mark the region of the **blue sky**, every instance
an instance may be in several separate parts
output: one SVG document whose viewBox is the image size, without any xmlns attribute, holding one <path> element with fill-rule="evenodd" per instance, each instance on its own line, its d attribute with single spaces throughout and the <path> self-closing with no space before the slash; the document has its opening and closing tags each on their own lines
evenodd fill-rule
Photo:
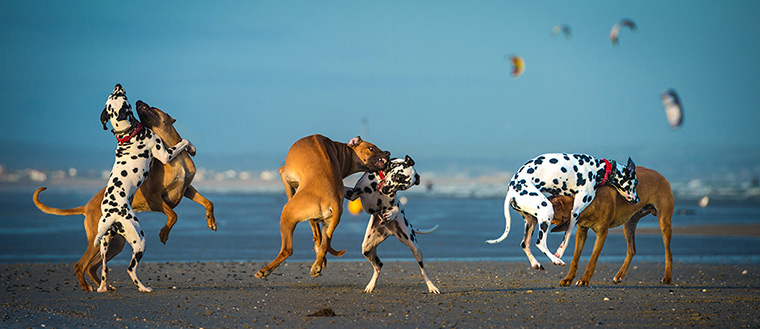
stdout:
<svg viewBox="0 0 760 329">
<path fill-rule="evenodd" d="M 0 142 L 107 150 L 115 148 L 114 136 L 102 129 L 98 117 L 115 82 L 123 85 L 132 104 L 140 99 L 176 117 L 178 130 L 198 147 L 196 162 L 220 153 L 283 158 L 289 146 L 299 138 L 317 132 L 343 142 L 363 132 L 362 119 L 368 122 L 367 138 L 395 155 L 490 157 L 511 154 L 525 159 L 546 152 L 605 152 L 618 157 L 644 157 L 650 146 L 676 150 L 739 146 L 760 152 L 760 60 L 760 23 L 760 1 L 542 1 L 538 2 L 388 1 L 374 3 L 351 1 L 215 1 L 211 2 L 183 1 L 120 2 L 4 1 L 0 3 L 0 103 L 5 120 L 0 120 Z M 668 88 L 677 89 L 685 108 L 685 124 L 674 132 L 667 125 L 659 95 Z M 608 39 L 611 26 L 623 17 L 636 21 L 638 31 L 623 30 L 617 48 Z M 512 79 L 504 55 L 517 53 L 527 61 L 524 75 Z M 552 26 L 564 23 L 573 27 L 573 38 L 550 38 Z"/>
</svg>

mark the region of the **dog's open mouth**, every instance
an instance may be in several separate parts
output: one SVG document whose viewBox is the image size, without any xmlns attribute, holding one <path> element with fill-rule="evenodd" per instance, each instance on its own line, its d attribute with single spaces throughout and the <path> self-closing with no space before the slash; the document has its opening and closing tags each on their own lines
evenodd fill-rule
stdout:
<svg viewBox="0 0 760 329">
<path fill-rule="evenodd" d="M 376 162 L 375 166 L 381 170 L 385 169 L 387 165 L 388 161 L 384 158 L 380 157 Z"/>
</svg>

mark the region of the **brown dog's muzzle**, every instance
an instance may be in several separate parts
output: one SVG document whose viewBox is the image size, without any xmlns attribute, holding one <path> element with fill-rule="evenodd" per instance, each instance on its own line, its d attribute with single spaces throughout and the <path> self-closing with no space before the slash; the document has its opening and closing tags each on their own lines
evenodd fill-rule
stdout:
<svg viewBox="0 0 760 329">
<path fill-rule="evenodd" d="M 387 170 L 390 163 L 390 152 L 386 151 L 378 151 L 371 155 L 367 162 L 368 171 L 374 171 L 372 172 L 383 170 Z"/>
</svg>

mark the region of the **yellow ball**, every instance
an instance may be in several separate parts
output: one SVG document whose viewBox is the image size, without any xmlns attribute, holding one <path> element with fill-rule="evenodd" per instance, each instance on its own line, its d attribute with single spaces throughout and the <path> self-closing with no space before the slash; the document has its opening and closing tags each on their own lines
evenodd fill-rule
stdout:
<svg viewBox="0 0 760 329">
<path fill-rule="evenodd" d="M 362 210 L 362 206 L 361 201 L 360 199 L 356 199 L 354 200 L 349 202 L 348 205 L 348 209 L 350 213 L 354 215 L 358 215 Z"/>
</svg>

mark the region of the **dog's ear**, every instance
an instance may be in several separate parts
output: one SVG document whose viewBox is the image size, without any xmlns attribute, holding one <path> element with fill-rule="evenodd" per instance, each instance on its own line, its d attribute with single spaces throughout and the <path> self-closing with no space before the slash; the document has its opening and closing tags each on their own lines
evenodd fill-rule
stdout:
<svg viewBox="0 0 760 329">
<path fill-rule="evenodd" d="M 635 171 L 635 165 L 631 158 L 629 156 L 626 168 L 628 172 L 628 173 L 631 177 Z"/>
<path fill-rule="evenodd" d="M 405 158 L 405 163 L 409 166 L 414 166 L 415 164 L 414 160 L 408 155 L 406 155 Z"/>
<path fill-rule="evenodd" d="M 358 146 L 362 141 L 362 140 L 360 136 L 356 136 L 349 141 L 347 145 L 352 148 Z"/>
<path fill-rule="evenodd" d="M 101 112 L 100 119 L 104 130 L 108 130 L 107 129 L 106 123 L 108 122 L 109 118 L 107 107 Z"/>
</svg>

